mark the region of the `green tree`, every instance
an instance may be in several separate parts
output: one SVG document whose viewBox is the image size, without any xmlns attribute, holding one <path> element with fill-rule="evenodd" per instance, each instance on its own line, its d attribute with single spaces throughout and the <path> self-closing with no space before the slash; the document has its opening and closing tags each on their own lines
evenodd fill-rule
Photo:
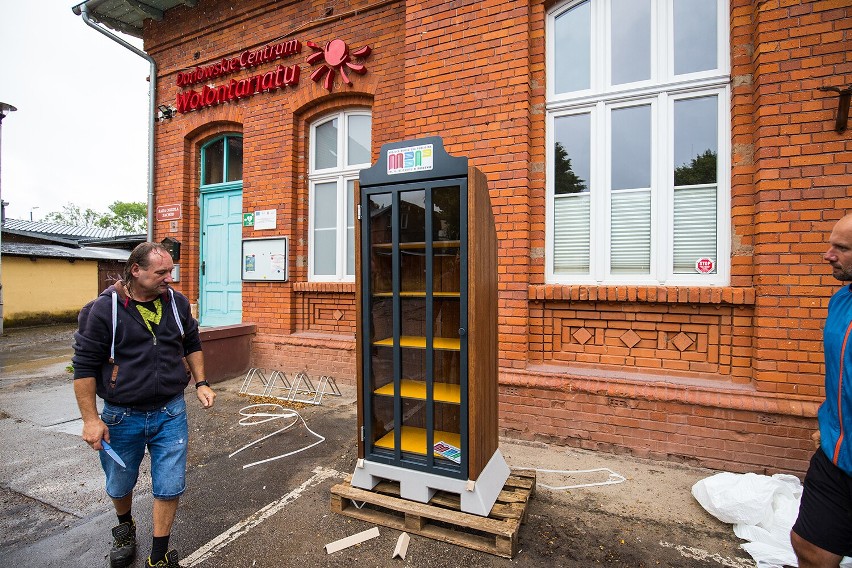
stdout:
<svg viewBox="0 0 852 568">
<path fill-rule="evenodd" d="M 694 158 L 689 165 L 683 165 L 676 168 L 674 174 L 674 186 L 692 185 L 716 183 L 717 175 L 717 154 L 709 149 Z"/>
<path fill-rule="evenodd" d="M 68 203 L 63 206 L 61 211 L 56 211 L 46 214 L 43 221 L 61 224 L 112 229 L 124 232 L 143 233 L 147 230 L 147 205 L 143 202 L 126 202 L 116 201 L 108 206 L 110 212 L 100 213 L 89 208 L 83 210 L 76 204 Z"/>
<path fill-rule="evenodd" d="M 116 201 L 109 206 L 110 213 L 103 215 L 98 221 L 98 226 L 105 228 L 112 228 L 135 233 L 142 233 L 146 231 L 147 227 L 147 205 L 143 202 L 126 202 Z"/>
<path fill-rule="evenodd" d="M 554 158 L 555 158 L 554 170 L 555 194 L 581 193 L 587 189 L 587 184 L 578 176 L 573 171 L 570 158 L 561 143 L 556 142 Z"/>
<path fill-rule="evenodd" d="M 88 227 L 98 227 L 97 222 L 102 215 L 93 210 L 88 208 L 83 210 L 77 205 L 70 203 L 63 205 L 61 211 L 56 211 L 46 214 L 43 219 L 45 222 Z"/>
</svg>

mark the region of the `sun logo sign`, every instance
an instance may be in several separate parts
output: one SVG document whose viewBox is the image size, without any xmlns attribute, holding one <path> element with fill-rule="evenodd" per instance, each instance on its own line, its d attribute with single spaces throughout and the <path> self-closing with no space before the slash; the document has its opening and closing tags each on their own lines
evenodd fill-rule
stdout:
<svg viewBox="0 0 852 568">
<path fill-rule="evenodd" d="M 311 41 L 306 42 L 307 46 L 314 50 L 314 53 L 307 57 L 306 62 L 311 65 L 319 64 L 318 68 L 311 73 L 310 78 L 316 82 L 323 80 L 323 85 L 328 91 L 332 91 L 335 77 L 335 72 L 339 72 L 344 82 L 348 85 L 352 85 L 346 68 L 362 76 L 368 71 L 364 65 L 352 63 L 350 58 L 367 58 L 371 52 L 371 48 L 366 46 L 350 52 L 346 43 L 339 39 L 333 39 L 324 48 Z"/>
</svg>

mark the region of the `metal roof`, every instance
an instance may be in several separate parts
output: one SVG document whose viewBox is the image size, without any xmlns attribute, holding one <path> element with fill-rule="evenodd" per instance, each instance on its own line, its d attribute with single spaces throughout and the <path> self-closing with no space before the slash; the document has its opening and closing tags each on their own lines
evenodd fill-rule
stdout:
<svg viewBox="0 0 852 568">
<path fill-rule="evenodd" d="M 136 233 L 111 229 L 92 227 L 9 219 L 5 219 L 2 226 L 2 230 L 10 233 L 21 234 L 43 237 L 56 237 L 71 241 L 77 241 L 97 239 L 112 239 L 125 236 L 138 236 Z"/>
<path fill-rule="evenodd" d="M 123 249 L 92 247 L 85 247 L 75 248 L 59 245 L 45 244 L 15 243 L 3 241 L 0 247 L 0 252 L 4 256 L 19 256 L 41 258 L 56 258 L 72 260 L 107 260 L 126 261 L 130 254 L 130 251 Z"/>
<path fill-rule="evenodd" d="M 85 5 L 90 18 L 101 23 L 114 30 L 139 38 L 143 38 L 143 21 L 149 18 L 158 21 L 162 20 L 166 11 L 177 6 L 195 7 L 198 0 L 88 0 L 76 5 L 72 8 L 75 14 L 80 15 L 82 11 L 82 6 Z"/>
</svg>

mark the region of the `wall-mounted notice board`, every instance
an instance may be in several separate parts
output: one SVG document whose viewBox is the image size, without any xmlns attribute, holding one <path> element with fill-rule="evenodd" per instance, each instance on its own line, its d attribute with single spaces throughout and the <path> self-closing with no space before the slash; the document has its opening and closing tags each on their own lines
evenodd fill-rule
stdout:
<svg viewBox="0 0 852 568">
<path fill-rule="evenodd" d="M 242 242 L 242 281 L 286 281 L 288 277 L 288 237 L 276 237 L 272 238 L 245 239 Z"/>
</svg>

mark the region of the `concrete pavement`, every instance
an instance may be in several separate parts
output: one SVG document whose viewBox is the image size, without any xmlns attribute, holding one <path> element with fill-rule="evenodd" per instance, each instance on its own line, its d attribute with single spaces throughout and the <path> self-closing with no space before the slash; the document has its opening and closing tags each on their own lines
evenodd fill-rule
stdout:
<svg viewBox="0 0 852 568">
<path fill-rule="evenodd" d="M 623 483 L 553 491 L 541 487 L 532 501 L 520 533 L 520 551 L 513 561 L 414 535 L 405 562 L 391 557 L 399 532 L 379 526 L 380 538 L 328 556 L 322 546 L 375 525 L 330 512 L 329 488 L 353 470 L 356 456 L 354 388 L 343 387 L 343 397 L 326 397 L 321 406 L 300 410 L 309 428 L 327 440 L 301 453 L 246 469 L 242 465 L 277 456 L 314 443 L 317 439 L 300 424 L 229 458 L 236 449 L 286 425 L 274 422 L 251 427 L 240 426 L 240 409 L 251 402 L 238 394 L 242 376 L 213 386 L 220 395 L 215 409 L 201 411 L 192 391 L 187 391 L 191 435 L 187 493 L 182 500 L 171 543 L 180 550 L 184 566 L 220 567 L 305 566 L 511 566 L 589 566 L 595 564 L 716 568 L 753 566 L 730 528 L 702 510 L 688 491 L 695 482 L 715 472 L 680 465 L 501 439 L 501 449 L 512 467 L 530 467 L 545 470 L 580 470 L 608 468 L 626 478 Z M 0 486 L 4 512 L 0 520 L 0 566 L 106 566 L 110 529 L 117 521 L 103 493 L 102 474 L 95 454 L 79 439 L 80 423 L 66 366 L 70 360 L 70 326 L 45 329 L 11 330 L 0 339 Z M 134 509 L 140 542 L 140 557 L 134 566 L 142 566 L 150 546 L 150 485 L 145 471 L 135 494 Z M 610 479 L 608 471 L 567 474 L 539 472 L 539 483 L 556 486 L 589 484 Z"/>
</svg>

